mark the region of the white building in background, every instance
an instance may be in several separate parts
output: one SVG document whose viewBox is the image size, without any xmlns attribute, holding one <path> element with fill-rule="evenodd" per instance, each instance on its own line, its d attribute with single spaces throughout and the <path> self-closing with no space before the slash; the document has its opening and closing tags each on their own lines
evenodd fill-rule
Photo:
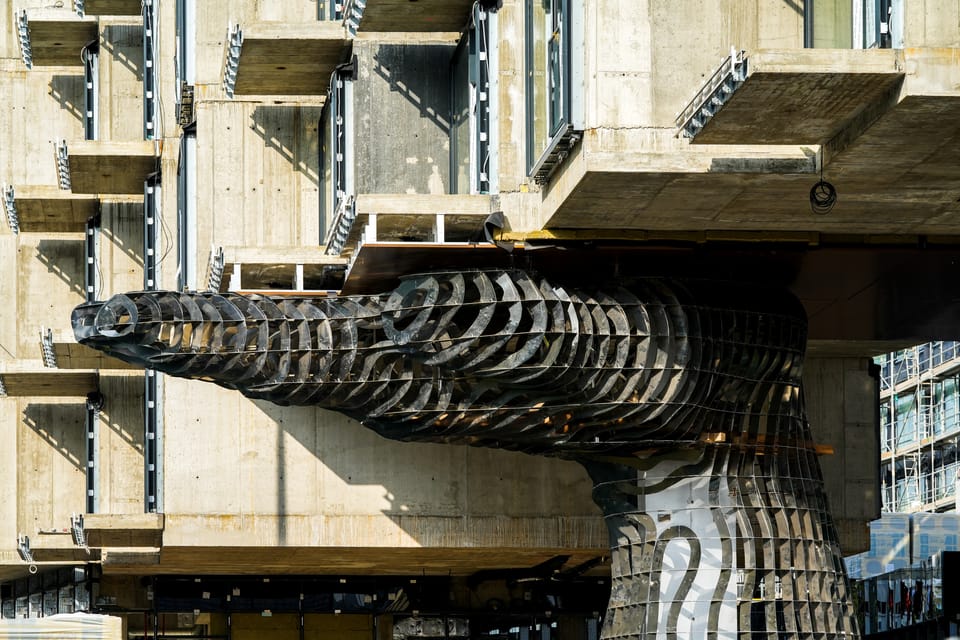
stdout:
<svg viewBox="0 0 960 640">
<path fill-rule="evenodd" d="M 960 456 L 958 441 L 960 434 L 960 341 L 937 341 L 877 357 L 881 370 L 880 399 L 881 441 L 880 446 L 883 513 L 944 512 L 957 510 L 957 485 Z"/>
</svg>

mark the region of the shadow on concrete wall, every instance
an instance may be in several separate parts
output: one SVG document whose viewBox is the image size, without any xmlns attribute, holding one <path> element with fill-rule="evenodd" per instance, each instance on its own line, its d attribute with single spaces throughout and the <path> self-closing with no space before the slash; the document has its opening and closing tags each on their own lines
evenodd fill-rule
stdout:
<svg viewBox="0 0 960 640">
<path fill-rule="evenodd" d="M 48 273 L 54 274 L 69 287 L 71 291 L 82 295 L 84 291 L 84 276 L 82 268 L 83 240 L 40 240 L 37 245 L 36 258 L 47 267 Z"/>
<path fill-rule="evenodd" d="M 46 442 L 75 468 L 84 470 L 86 456 L 84 427 L 86 414 L 86 404 L 36 404 L 32 403 L 27 405 L 23 413 L 23 421 L 35 434 Z M 35 470 L 42 473 L 42 468 Z"/>
<path fill-rule="evenodd" d="M 142 375 L 114 375 L 101 371 L 100 378 L 100 389 L 104 394 L 104 405 L 100 412 L 100 426 L 104 425 L 112 431 L 124 442 L 140 455 L 144 453 L 144 411 L 144 380 Z M 142 469 L 130 470 L 139 473 Z"/>
<path fill-rule="evenodd" d="M 101 241 L 99 251 L 103 257 L 98 260 L 98 264 L 103 265 L 106 252 L 105 242 L 109 242 L 113 250 L 129 258 L 133 262 L 127 266 L 142 273 L 143 261 L 143 203 L 103 203 L 101 210 Z M 162 267 L 164 259 L 173 249 L 175 241 L 171 232 L 166 226 L 161 215 L 161 249 L 160 261 Z M 114 280 L 119 274 L 113 273 L 101 278 L 101 282 Z M 105 292 L 97 291 L 98 297 L 120 292 L 121 291 Z M 176 269 L 175 264 L 170 268 Z"/>
<path fill-rule="evenodd" d="M 319 122 L 322 108 L 318 106 L 303 106 L 257 105 L 250 117 L 250 129 L 263 139 L 267 147 L 277 152 L 292 165 L 294 169 L 303 175 L 315 185 L 319 186 Z"/>
<path fill-rule="evenodd" d="M 53 75 L 49 83 L 49 95 L 55 99 L 61 107 L 79 121 L 83 121 L 84 101 L 84 79 L 82 75 Z"/>
<path fill-rule="evenodd" d="M 101 52 L 106 51 L 118 62 L 135 74 L 142 82 L 143 66 L 143 30 L 142 25 L 111 25 L 104 27 L 100 43 L 101 47 Z"/>
<path fill-rule="evenodd" d="M 398 94 L 420 111 L 420 117 L 431 121 L 445 133 L 450 133 L 450 71 L 449 66 L 454 48 L 448 45 L 422 45 L 415 48 L 402 45 L 381 45 L 377 53 L 373 55 L 372 71 L 389 84 L 390 91 Z M 421 63 L 403 60 L 412 57 L 419 58 Z M 383 123 L 387 126 L 393 123 Z"/>
<path fill-rule="evenodd" d="M 803 0 L 783 0 L 783 2 L 798 14 L 803 16 L 804 12 Z"/>
</svg>

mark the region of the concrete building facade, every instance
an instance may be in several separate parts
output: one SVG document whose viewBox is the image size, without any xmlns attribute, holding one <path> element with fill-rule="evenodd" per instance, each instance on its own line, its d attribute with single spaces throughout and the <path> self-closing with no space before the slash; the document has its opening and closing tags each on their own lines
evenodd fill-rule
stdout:
<svg viewBox="0 0 960 640">
<path fill-rule="evenodd" d="M 329 411 L 250 400 L 231 390 L 136 369 L 74 342 L 69 319 L 75 305 L 132 290 L 166 289 L 290 295 L 389 291 L 403 275 L 429 270 L 519 267 L 562 278 L 585 274 L 598 281 L 638 275 L 724 279 L 790 289 L 810 317 L 805 400 L 840 541 L 847 553 L 867 549 L 867 522 L 879 514 L 877 375 L 867 357 L 918 338 L 949 339 L 957 324 L 957 285 L 951 276 L 960 225 L 960 2 L 943 0 L 898 3 L 759 0 L 745 3 L 601 1 L 493 2 L 408 0 L 231 2 L 85 0 L 70 7 L 11 0 L 0 8 L 0 82 L 9 101 L 0 123 L 0 167 L 9 231 L 0 235 L 0 299 L 11 301 L 0 319 L 0 583 L 4 618 L 92 608 L 123 614 L 127 630 L 239 637 L 429 637 L 442 617 L 449 636 L 594 638 L 609 590 L 609 540 L 585 470 L 572 462 L 487 449 L 390 442 Z M 834 185 L 840 197 L 827 215 L 812 214 L 810 189 L 820 180 Z"/>
</svg>

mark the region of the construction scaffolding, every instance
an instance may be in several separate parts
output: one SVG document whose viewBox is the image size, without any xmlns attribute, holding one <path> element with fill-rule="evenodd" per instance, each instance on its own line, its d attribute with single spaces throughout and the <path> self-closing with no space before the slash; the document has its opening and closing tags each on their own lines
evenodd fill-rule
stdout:
<svg viewBox="0 0 960 640">
<path fill-rule="evenodd" d="M 881 356 L 876 359 L 881 368 L 880 411 L 881 417 L 881 471 L 883 512 L 953 511 L 957 508 L 957 484 L 959 463 L 958 440 L 960 433 L 960 341 L 937 341 Z"/>
</svg>

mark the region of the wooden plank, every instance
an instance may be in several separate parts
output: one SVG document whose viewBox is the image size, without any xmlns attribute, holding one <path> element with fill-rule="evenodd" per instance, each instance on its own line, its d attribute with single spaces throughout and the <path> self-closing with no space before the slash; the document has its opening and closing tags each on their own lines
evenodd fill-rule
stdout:
<svg viewBox="0 0 960 640">
<path fill-rule="evenodd" d="M 71 179 L 71 189 L 74 193 L 89 194 L 143 194 L 145 178 L 159 169 L 159 161 L 154 143 L 150 141 L 118 142 L 94 142 L 83 141 L 68 143 L 68 150 Z"/>
<path fill-rule="evenodd" d="M 326 95 L 331 75 L 335 67 L 349 59 L 352 43 L 342 25 L 328 21 L 319 21 L 312 23 L 260 23 L 244 27 L 242 44 L 234 95 Z"/>
<path fill-rule="evenodd" d="M 6 396 L 47 397 L 71 397 L 75 396 L 84 397 L 88 394 L 98 389 L 98 375 L 96 371 L 80 370 L 63 370 L 50 368 L 31 371 L 6 371 L 0 372 L 0 377 L 6 390 Z"/>
<path fill-rule="evenodd" d="M 359 25 L 359 31 L 368 32 L 461 32 L 467 26 L 473 0 L 420 0 L 413 2 L 406 0 L 368 0 Z"/>
<path fill-rule="evenodd" d="M 33 66 L 77 66 L 82 67 L 81 50 L 87 43 L 98 40 L 98 24 L 96 18 L 80 18 L 68 10 L 63 9 L 54 11 L 31 11 L 27 13 Z"/>
</svg>

